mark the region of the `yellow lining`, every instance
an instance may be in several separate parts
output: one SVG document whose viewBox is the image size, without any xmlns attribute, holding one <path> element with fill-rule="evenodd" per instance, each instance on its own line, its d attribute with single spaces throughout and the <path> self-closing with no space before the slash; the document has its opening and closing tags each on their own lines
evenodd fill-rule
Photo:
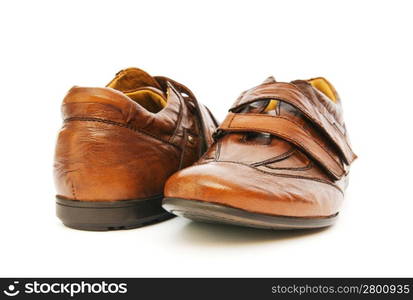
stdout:
<svg viewBox="0 0 413 300">
<path fill-rule="evenodd" d="M 128 93 L 124 93 L 130 98 L 138 103 L 149 111 L 155 113 L 159 112 L 161 110 L 165 107 L 167 103 L 165 99 L 163 97 L 156 93 L 150 90 L 140 90 L 132 92 Z"/>
<path fill-rule="evenodd" d="M 264 111 L 267 112 L 272 110 L 276 110 L 275 109 L 279 101 L 277 100 L 270 100 L 267 106 Z"/>
<path fill-rule="evenodd" d="M 337 93 L 335 89 L 331 83 L 326 79 L 322 77 L 316 77 L 318 78 L 309 79 L 308 81 L 311 85 L 322 93 L 334 102 L 337 102 L 338 98 Z M 265 112 L 267 112 L 275 109 L 279 101 L 277 100 L 270 100 L 264 111 Z"/>
<path fill-rule="evenodd" d="M 331 83 L 326 80 L 326 79 L 322 77 L 317 77 L 319 78 L 316 78 L 308 80 L 308 81 L 312 86 L 320 91 L 334 102 L 337 102 L 337 94 L 334 88 Z"/>
</svg>

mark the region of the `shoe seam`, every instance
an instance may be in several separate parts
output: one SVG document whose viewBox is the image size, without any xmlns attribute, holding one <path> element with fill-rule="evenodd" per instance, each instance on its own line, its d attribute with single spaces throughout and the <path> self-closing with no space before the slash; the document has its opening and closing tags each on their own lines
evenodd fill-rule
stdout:
<svg viewBox="0 0 413 300">
<path fill-rule="evenodd" d="M 262 161 L 256 162 L 251 164 L 252 167 L 258 167 L 262 165 L 265 165 L 289 158 L 291 156 L 296 152 L 297 148 L 291 147 L 289 150 L 281 154 L 276 156 Z"/>
<path fill-rule="evenodd" d="M 297 168 L 291 167 L 274 167 L 267 165 L 260 165 L 263 167 L 268 168 L 274 170 L 281 170 L 298 171 L 305 171 L 311 169 L 313 165 L 314 164 L 310 161 L 308 164 L 303 167 L 295 167 Z"/>
<path fill-rule="evenodd" d="M 160 138 L 152 134 L 141 129 L 139 129 L 134 126 L 130 124 L 126 124 L 117 122 L 115 121 L 105 119 L 90 117 L 71 117 L 64 120 L 64 123 L 66 123 L 74 121 L 97 122 L 120 127 L 124 128 L 146 135 L 155 139 L 161 142 L 175 147 L 179 149 L 180 150 L 182 150 L 181 147 L 170 142 Z"/>
<path fill-rule="evenodd" d="M 75 188 L 73 182 L 71 182 L 71 189 L 74 200 L 77 200 Z"/>
<path fill-rule="evenodd" d="M 315 181 L 321 183 L 329 185 L 333 187 L 339 191 L 344 195 L 344 191 L 336 185 L 332 183 L 319 178 L 309 177 L 297 175 L 285 174 L 276 174 L 265 171 L 251 166 L 250 165 L 234 161 L 215 161 L 218 163 L 228 163 L 240 165 L 248 167 L 262 173 L 273 176 L 278 177 L 292 178 L 299 179 Z"/>
</svg>

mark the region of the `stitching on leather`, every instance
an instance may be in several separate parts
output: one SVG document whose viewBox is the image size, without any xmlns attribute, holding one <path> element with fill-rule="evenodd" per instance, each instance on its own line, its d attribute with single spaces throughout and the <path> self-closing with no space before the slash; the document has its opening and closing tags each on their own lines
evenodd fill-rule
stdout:
<svg viewBox="0 0 413 300">
<path fill-rule="evenodd" d="M 77 199 L 75 190 L 73 182 L 71 182 L 71 186 L 72 194 L 74 198 L 75 201 Z"/>
<path fill-rule="evenodd" d="M 293 178 L 297 179 L 310 180 L 330 185 L 338 190 L 344 195 L 344 192 L 336 185 L 330 182 L 318 178 L 301 176 L 297 175 L 283 174 L 276 174 L 265 171 L 251 166 L 250 165 L 234 161 L 220 161 L 218 162 L 225 163 L 230 163 L 245 166 L 253 169 L 259 172 L 269 175 L 277 177 Z"/>
<path fill-rule="evenodd" d="M 283 159 L 290 157 L 296 150 L 295 148 L 292 148 L 285 152 L 279 155 L 266 160 L 250 164 L 250 165 L 254 167 L 258 167 L 258 166 L 266 164 L 275 162 L 280 160 Z"/>
<path fill-rule="evenodd" d="M 327 149 L 314 139 L 312 140 L 323 149 L 338 166 L 341 169 L 340 163 L 335 160 Z M 301 128 L 301 126 L 294 122 L 284 117 L 278 116 L 276 117 L 272 116 L 249 114 L 250 115 L 263 117 L 272 118 L 280 118 L 288 121 L 292 123 Z M 247 129 L 263 131 L 263 129 L 249 126 L 245 127 L 247 126 L 238 125 L 238 126 L 231 127 L 234 129 L 238 128 L 241 129 Z M 283 137 L 288 140 L 292 140 L 296 142 L 298 141 L 293 138 L 282 134 L 276 133 L 280 136 Z M 311 153 L 306 146 L 301 145 L 301 143 L 297 143 L 302 147 L 306 150 L 306 151 Z M 337 174 L 333 171 L 331 171 L 333 174 L 339 177 L 339 174 Z M 232 128 L 228 125 L 228 130 Z M 306 135 L 310 138 L 312 136 Z M 343 171 L 341 175 L 345 174 L 344 173 Z M 234 116 L 236 115 L 234 112 Z"/>
<path fill-rule="evenodd" d="M 168 141 L 166 141 L 160 138 L 141 129 L 139 129 L 132 125 L 128 124 L 121 123 L 109 120 L 97 118 L 83 117 L 72 117 L 64 120 L 65 123 L 73 121 L 79 121 L 96 122 L 103 123 L 116 126 L 125 128 L 133 131 L 138 132 L 153 138 L 159 141 L 175 147 L 179 149 L 180 150 L 182 150 L 181 147 L 174 144 Z"/>
<path fill-rule="evenodd" d="M 344 126 L 337 123 L 334 123 L 333 126 L 335 126 L 337 129 L 338 130 L 343 134 L 345 135 L 346 133 L 346 128 Z"/>
<path fill-rule="evenodd" d="M 311 169 L 313 165 L 311 161 L 306 165 L 307 166 L 295 168 L 293 167 L 274 167 L 267 165 L 263 165 L 263 167 L 268 168 L 274 170 L 281 170 L 298 171 L 305 171 Z"/>
</svg>

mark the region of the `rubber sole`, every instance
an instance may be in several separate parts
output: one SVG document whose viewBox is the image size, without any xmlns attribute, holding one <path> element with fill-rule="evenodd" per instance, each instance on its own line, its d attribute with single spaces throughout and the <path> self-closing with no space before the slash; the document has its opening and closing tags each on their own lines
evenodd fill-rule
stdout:
<svg viewBox="0 0 413 300">
<path fill-rule="evenodd" d="M 195 200 L 172 198 L 165 198 L 162 205 L 164 209 L 176 215 L 181 216 L 196 221 L 211 223 L 218 223 L 264 229 L 280 230 L 311 229 L 325 227 L 333 225 L 338 218 L 338 214 L 332 216 L 315 218 L 293 217 L 268 215 L 266 214 L 253 213 L 243 210 L 213 203 Z"/>
<path fill-rule="evenodd" d="M 175 216 L 165 211 L 161 206 L 162 196 L 150 198 L 133 200 L 128 200 L 105 202 L 70 200 L 56 197 L 56 213 L 58 218 L 62 221 L 65 226 L 75 229 L 93 231 L 100 231 L 119 230 L 136 228 L 170 219 Z"/>
</svg>

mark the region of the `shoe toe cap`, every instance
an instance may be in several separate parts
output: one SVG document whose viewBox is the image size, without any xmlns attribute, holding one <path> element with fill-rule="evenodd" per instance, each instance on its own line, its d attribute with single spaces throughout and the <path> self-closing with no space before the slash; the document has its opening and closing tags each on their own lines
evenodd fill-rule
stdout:
<svg viewBox="0 0 413 300">
<path fill-rule="evenodd" d="M 173 175 L 167 182 L 165 188 L 165 197 L 204 201 L 228 206 L 251 212 L 273 215 L 301 217 L 309 217 L 330 216 L 337 213 L 343 198 L 342 192 L 337 188 L 331 185 L 316 181 L 302 178 L 269 174 L 248 166 L 239 164 L 222 162 L 214 162 L 192 166 L 182 170 Z"/>
</svg>

